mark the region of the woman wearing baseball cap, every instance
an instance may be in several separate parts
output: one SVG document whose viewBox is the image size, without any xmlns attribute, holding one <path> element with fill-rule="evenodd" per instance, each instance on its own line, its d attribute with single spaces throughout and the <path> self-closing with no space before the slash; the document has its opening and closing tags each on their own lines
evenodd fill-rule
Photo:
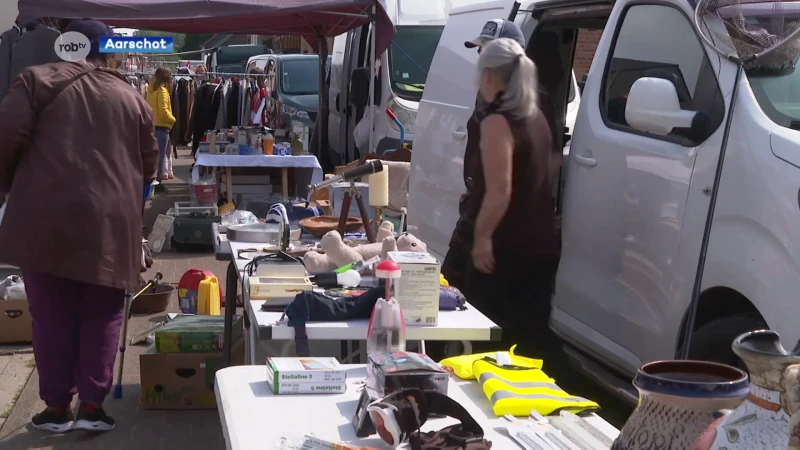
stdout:
<svg viewBox="0 0 800 450">
<path fill-rule="evenodd" d="M 6 214 L 0 226 L 0 261 L 22 268 L 33 324 L 33 344 L 39 378 L 39 392 L 47 408 L 32 418 L 33 427 L 61 433 L 74 429 L 101 431 L 113 429 L 116 423 L 101 407 L 110 390 L 124 312 L 125 291 L 137 288 L 141 264 L 142 186 L 152 183 L 156 174 L 158 154 L 151 108 L 117 71 L 111 69 L 114 54 L 100 53 L 100 38 L 114 34 L 106 24 L 92 20 L 78 20 L 67 29 L 85 35 L 91 44 L 86 61 L 53 63 L 27 68 L 13 83 L 0 109 L 0 191 L 9 194 Z M 79 399 L 76 416 L 72 413 L 72 401 L 76 393 Z"/>
</svg>

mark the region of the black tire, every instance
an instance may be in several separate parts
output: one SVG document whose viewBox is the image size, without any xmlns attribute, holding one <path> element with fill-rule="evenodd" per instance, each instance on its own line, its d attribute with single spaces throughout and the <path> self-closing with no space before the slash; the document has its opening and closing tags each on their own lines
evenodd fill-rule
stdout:
<svg viewBox="0 0 800 450">
<path fill-rule="evenodd" d="M 720 318 L 711 321 L 693 333 L 689 355 L 690 359 L 716 362 L 737 367 L 743 370 L 747 369 L 743 362 L 732 350 L 732 344 L 735 338 L 744 333 L 755 330 L 768 328 L 762 318 L 756 314 L 744 314 Z"/>
</svg>

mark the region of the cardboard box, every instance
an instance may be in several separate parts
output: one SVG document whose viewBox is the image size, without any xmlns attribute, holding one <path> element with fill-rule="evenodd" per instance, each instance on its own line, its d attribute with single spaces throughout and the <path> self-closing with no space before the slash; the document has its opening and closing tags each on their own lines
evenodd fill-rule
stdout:
<svg viewBox="0 0 800 450">
<path fill-rule="evenodd" d="M 412 352 L 394 352 L 390 353 L 380 353 L 369 355 L 368 359 L 368 374 L 366 382 L 367 387 L 377 392 L 380 398 L 403 389 L 418 389 L 424 392 L 427 391 L 436 392 L 447 395 L 449 379 L 449 373 L 426 355 Z"/>
<path fill-rule="evenodd" d="M 214 387 L 216 371 L 223 366 L 223 352 L 203 353 L 156 353 L 155 346 L 151 346 L 146 353 L 140 355 L 141 401 L 142 409 L 216 409 L 216 399 Z M 243 365 L 245 358 L 244 340 L 240 339 L 232 350 L 231 365 Z"/>
<path fill-rule="evenodd" d="M 32 342 L 32 319 L 30 314 L 27 300 L 0 300 L 0 343 L 25 343 Z"/>
<path fill-rule="evenodd" d="M 395 281 L 394 295 L 402 308 L 406 326 L 434 326 L 438 324 L 440 283 L 440 265 L 437 259 L 428 253 L 420 252 L 389 252 L 387 257 L 401 266 L 401 277 Z"/>
<path fill-rule="evenodd" d="M 155 332 L 155 345 L 158 353 L 199 353 L 216 352 L 222 350 L 224 342 L 224 316 L 194 315 L 183 315 L 177 317 Z M 234 316 L 232 335 L 232 341 L 236 343 L 243 334 L 242 317 Z"/>
</svg>

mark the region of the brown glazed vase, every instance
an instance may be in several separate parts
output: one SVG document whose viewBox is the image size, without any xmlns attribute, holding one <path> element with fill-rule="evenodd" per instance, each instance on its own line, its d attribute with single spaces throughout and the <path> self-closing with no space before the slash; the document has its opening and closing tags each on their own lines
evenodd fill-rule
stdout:
<svg viewBox="0 0 800 450">
<path fill-rule="evenodd" d="M 697 361 L 659 361 L 643 365 L 638 371 L 633 382 L 640 395 L 639 404 L 622 429 L 619 436 L 612 446 L 611 450 L 689 450 L 696 437 L 711 424 L 719 410 L 734 408 L 742 403 L 748 392 L 748 375 L 742 371 L 726 365 Z"/>
<path fill-rule="evenodd" d="M 733 350 L 746 364 L 750 374 L 750 391 L 745 401 L 739 407 L 713 423 L 697 438 L 692 450 L 735 450 L 786 449 L 789 444 L 790 422 L 791 415 L 798 410 L 798 392 L 800 377 L 800 357 L 796 352 L 788 352 L 782 346 L 777 332 L 765 330 L 746 333 L 736 338 L 733 343 Z M 800 450 L 800 446 L 792 448 Z"/>
</svg>

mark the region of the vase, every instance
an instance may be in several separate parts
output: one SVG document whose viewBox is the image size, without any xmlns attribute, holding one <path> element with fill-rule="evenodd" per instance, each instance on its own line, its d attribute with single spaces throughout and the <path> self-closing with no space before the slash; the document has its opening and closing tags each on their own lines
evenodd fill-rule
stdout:
<svg viewBox="0 0 800 450">
<path fill-rule="evenodd" d="M 627 421 L 613 445 L 611 450 L 689 450 L 697 436 L 711 424 L 719 410 L 734 408 L 743 402 L 748 393 L 748 375 L 736 368 L 721 364 L 698 361 L 659 361 L 642 365 L 632 382 L 639 392 L 639 404 Z"/>
<path fill-rule="evenodd" d="M 785 350 L 781 344 L 779 334 L 773 331 L 761 330 L 746 333 L 736 338 L 733 343 L 733 351 L 745 362 L 750 374 L 750 391 L 745 401 L 737 408 L 714 422 L 698 438 L 694 445 L 693 450 L 733 450 L 786 449 L 789 443 L 790 421 L 792 414 L 797 408 L 791 397 L 798 387 L 797 380 L 800 380 L 800 367 L 794 365 L 800 363 L 800 355 Z"/>
</svg>

